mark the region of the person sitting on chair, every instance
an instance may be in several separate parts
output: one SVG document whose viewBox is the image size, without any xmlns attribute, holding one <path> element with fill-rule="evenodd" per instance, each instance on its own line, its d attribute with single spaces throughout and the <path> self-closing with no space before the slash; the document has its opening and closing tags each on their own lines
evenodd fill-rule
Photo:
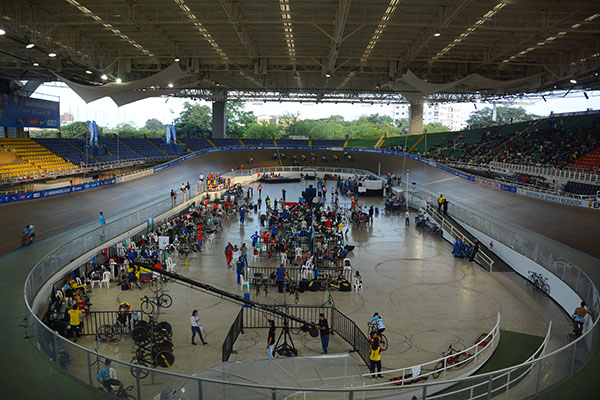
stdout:
<svg viewBox="0 0 600 400">
<path fill-rule="evenodd" d="M 110 375 L 111 361 L 107 359 L 96 377 L 96 378 L 102 385 L 106 389 L 108 393 L 112 393 L 112 386 L 119 386 L 120 390 L 123 390 L 123 383 L 117 379 L 113 379 Z"/>
<path fill-rule="evenodd" d="M 592 312 L 586 308 L 586 303 L 582 301 L 579 307 L 576 308 L 573 315 L 573 322 L 574 332 L 577 337 L 581 336 L 583 328 L 585 321 L 585 316 L 588 314 L 592 315 Z"/>
</svg>

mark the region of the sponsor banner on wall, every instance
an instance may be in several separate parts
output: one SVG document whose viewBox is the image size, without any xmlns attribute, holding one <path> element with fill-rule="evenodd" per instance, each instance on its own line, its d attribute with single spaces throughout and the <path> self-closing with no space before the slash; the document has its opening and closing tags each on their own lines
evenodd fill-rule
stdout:
<svg viewBox="0 0 600 400">
<path fill-rule="evenodd" d="M 116 183 L 116 178 L 112 178 L 95 182 L 53 189 L 7 195 L 0 196 L 0 204 L 17 202 L 37 199 L 50 197 L 87 190 L 114 184 Z"/>
<path fill-rule="evenodd" d="M 478 184 L 490 187 L 497 189 L 500 189 L 500 185 L 498 182 L 491 180 L 483 178 L 477 177 L 476 176 L 474 182 Z"/>
<path fill-rule="evenodd" d="M 513 193 L 517 193 L 517 188 L 515 187 L 503 184 L 500 184 L 500 189 L 506 191 L 512 192 Z"/>
<path fill-rule="evenodd" d="M 41 99 L 4 94 L 0 94 L 0 126 L 11 127 L 59 128 L 59 102 L 55 102 Z"/>
<path fill-rule="evenodd" d="M 537 192 L 523 189 L 519 188 L 516 192 L 519 194 L 543 200 L 550 201 L 566 205 L 589 208 L 600 210 L 600 201 L 593 201 L 568 197 Z"/>
</svg>

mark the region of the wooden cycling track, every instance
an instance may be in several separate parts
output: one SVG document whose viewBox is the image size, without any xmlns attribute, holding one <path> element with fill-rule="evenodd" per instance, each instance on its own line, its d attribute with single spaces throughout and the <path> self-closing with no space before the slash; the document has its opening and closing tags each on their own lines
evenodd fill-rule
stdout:
<svg viewBox="0 0 600 400">
<path fill-rule="evenodd" d="M 272 150 L 241 150 L 202 155 L 152 175 L 128 182 L 97 189 L 45 199 L 4 205 L 0 207 L 0 270 L 3 278 L 0 285 L 0 301 L 4 306 L 0 318 L 3 327 L 0 331 L 0 342 L 5 350 L 5 367 L 0 375 L 0 381 L 5 393 L 20 393 L 22 398 L 81 398 L 84 387 L 59 373 L 49 371 L 49 365 L 24 337 L 25 331 L 23 319 L 25 312 L 22 290 L 27 274 L 39 259 L 56 247 L 89 228 L 98 226 L 98 212 L 103 211 L 108 220 L 168 197 L 171 188 L 178 189 L 183 181 L 195 185 L 200 173 L 224 172 L 247 162 L 250 157 L 254 158 L 254 167 L 281 165 L 278 161 L 271 160 Z M 406 177 L 405 170 L 409 170 L 409 181 L 421 185 L 436 193 L 443 193 L 449 200 L 476 209 L 497 219 L 525 228 L 571 247 L 574 260 L 600 287 L 600 246 L 600 212 L 583 208 L 565 206 L 497 190 L 475 184 L 418 161 L 395 156 L 361 152 L 353 153 L 354 161 L 331 162 L 332 151 L 313 151 L 319 161 L 323 155 L 330 159 L 328 163 L 306 164 L 307 167 L 318 165 L 334 167 L 339 166 L 364 169 L 384 173 L 391 172 Z M 36 225 L 36 243 L 25 249 L 18 249 L 21 232 L 28 223 Z M 291 156 L 309 155 L 310 150 L 285 150 L 287 158 L 283 165 L 291 165 Z M 86 391 L 91 399 L 94 393 Z M 65 385 L 71 389 L 65 393 Z"/>
</svg>

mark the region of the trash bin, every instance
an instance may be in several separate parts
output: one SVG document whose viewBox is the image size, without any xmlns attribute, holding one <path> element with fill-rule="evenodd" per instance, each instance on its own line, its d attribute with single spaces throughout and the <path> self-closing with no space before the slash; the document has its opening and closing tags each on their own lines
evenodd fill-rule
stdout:
<svg viewBox="0 0 600 400">
<path fill-rule="evenodd" d="M 376 206 L 374 210 L 376 215 L 380 214 L 379 213 L 379 208 L 377 207 Z"/>
<path fill-rule="evenodd" d="M 250 300 L 250 293 L 243 293 L 243 296 L 244 300 Z M 244 307 L 249 307 L 250 305 L 251 304 L 245 303 L 244 302 Z"/>
</svg>

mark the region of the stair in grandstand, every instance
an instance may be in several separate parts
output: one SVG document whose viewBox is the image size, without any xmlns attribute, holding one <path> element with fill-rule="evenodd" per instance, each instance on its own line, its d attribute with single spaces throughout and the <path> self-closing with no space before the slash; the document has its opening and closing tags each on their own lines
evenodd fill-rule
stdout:
<svg viewBox="0 0 600 400">
<path fill-rule="evenodd" d="M 245 147 L 245 145 L 241 138 L 238 138 L 238 140 L 241 145 L 241 146 Z"/>
<path fill-rule="evenodd" d="M 208 138 L 206 138 L 206 141 L 214 148 L 218 147 Z"/>
<path fill-rule="evenodd" d="M 567 166 L 569 167 L 586 169 L 592 171 L 597 171 L 600 167 L 600 147 L 599 147 L 589 152 L 572 163 Z"/>
<path fill-rule="evenodd" d="M 170 154 L 164 150 L 160 147 L 159 147 L 158 143 L 157 143 L 149 138 L 145 138 L 145 140 L 158 150 L 168 156 Z"/>
<path fill-rule="evenodd" d="M 419 139 L 408 149 L 407 153 L 411 153 L 413 149 L 415 149 L 422 140 L 424 139 L 426 135 L 424 134 L 422 135 L 421 135 Z"/>
<path fill-rule="evenodd" d="M 344 142 L 343 146 L 341 147 L 346 148 L 348 146 L 349 138 L 347 137 Z"/>
<path fill-rule="evenodd" d="M 122 140 L 120 138 L 116 139 L 119 141 L 120 146 L 122 146 L 127 149 L 131 152 L 138 156 L 140 158 L 145 158 L 145 156 L 140 153 L 136 151 L 130 146 Z"/>
</svg>

